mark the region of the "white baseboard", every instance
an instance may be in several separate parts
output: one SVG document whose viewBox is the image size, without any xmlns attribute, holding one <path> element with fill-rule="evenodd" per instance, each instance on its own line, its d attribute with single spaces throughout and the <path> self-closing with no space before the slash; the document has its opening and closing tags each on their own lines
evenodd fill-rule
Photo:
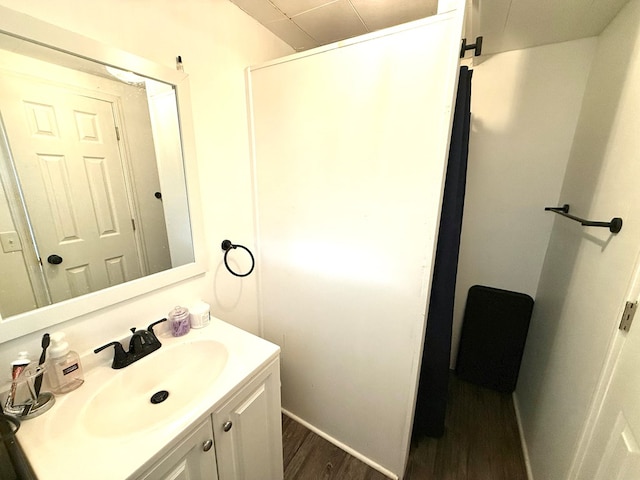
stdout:
<svg viewBox="0 0 640 480">
<path fill-rule="evenodd" d="M 512 395 L 512 396 L 516 417 L 523 452 L 527 474 L 528 480 L 534 480 L 534 479 L 531 467 L 527 444 L 524 434 L 521 418 L 518 400 L 515 390 Z"/>
<path fill-rule="evenodd" d="M 394 480 L 398 480 L 398 476 L 372 460 L 349 447 L 331 436 L 315 427 L 299 417 L 283 408 L 282 412 L 289 417 L 299 423 L 313 432 L 344 451 L 391 479 Z"/>
</svg>

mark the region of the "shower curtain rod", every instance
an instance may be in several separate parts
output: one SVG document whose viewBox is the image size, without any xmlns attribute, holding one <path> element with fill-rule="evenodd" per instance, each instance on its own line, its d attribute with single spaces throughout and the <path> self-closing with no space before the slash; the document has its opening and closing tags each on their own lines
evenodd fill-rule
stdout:
<svg viewBox="0 0 640 480">
<path fill-rule="evenodd" d="M 586 220 L 568 213 L 570 208 L 570 204 L 565 204 L 561 207 L 545 207 L 545 211 L 551 211 L 575 221 L 580 222 L 582 226 L 601 227 L 609 228 L 610 232 L 616 234 L 620 232 L 622 227 L 623 221 L 621 217 L 615 217 L 609 222 L 603 222 Z"/>
</svg>

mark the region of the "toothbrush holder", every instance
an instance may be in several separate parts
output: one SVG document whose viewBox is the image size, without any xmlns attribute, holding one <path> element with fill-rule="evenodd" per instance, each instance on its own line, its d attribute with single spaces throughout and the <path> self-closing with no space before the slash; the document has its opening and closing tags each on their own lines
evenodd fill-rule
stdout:
<svg viewBox="0 0 640 480">
<path fill-rule="evenodd" d="M 36 379 L 45 373 L 46 369 L 46 365 L 38 365 L 31 362 L 22 372 L 15 381 L 12 382 L 11 389 L 5 403 L 4 410 L 5 414 L 13 416 L 22 419 L 26 419 L 33 418 L 40 415 L 50 409 L 55 402 L 55 398 L 51 392 L 42 392 L 36 393 Z"/>
</svg>

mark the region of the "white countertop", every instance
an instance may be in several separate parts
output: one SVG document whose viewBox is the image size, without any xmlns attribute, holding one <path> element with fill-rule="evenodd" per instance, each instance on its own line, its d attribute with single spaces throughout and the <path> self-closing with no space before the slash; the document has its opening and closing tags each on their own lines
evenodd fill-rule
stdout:
<svg viewBox="0 0 640 480">
<path fill-rule="evenodd" d="M 177 419 L 173 419 L 131 434 L 108 438 L 95 436 L 89 432 L 79 420 L 100 388 L 129 366 L 122 370 L 110 369 L 110 362 L 96 367 L 85 373 L 85 382 L 81 387 L 67 394 L 56 396 L 56 403 L 51 409 L 38 417 L 23 421 L 17 436 L 39 480 L 75 479 L 112 480 L 135 478 L 166 447 L 190 427 L 212 413 L 237 391 L 244 380 L 252 377 L 279 355 L 280 350 L 278 346 L 212 317 L 210 325 L 200 329 L 192 329 L 186 336 L 175 338 L 167 334 L 157 335 L 164 346 L 133 364 L 141 369 L 153 355 L 181 342 L 195 342 L 203 340 L 214 340 L 223 344 L 228 352 L 227 362 L 219 376 L 207 385 L 201 398 L 194 400 Z M 207 365 L 193 364 L 193 381 L 202 382 L 206 380 Z"/>
</svg>

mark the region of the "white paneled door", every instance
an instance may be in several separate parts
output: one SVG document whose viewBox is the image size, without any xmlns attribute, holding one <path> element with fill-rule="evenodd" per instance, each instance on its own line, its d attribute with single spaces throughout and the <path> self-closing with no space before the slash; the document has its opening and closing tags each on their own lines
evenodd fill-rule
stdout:
<svg viewBox="0 0 640 480">
<path fill-rule="evenodd" d="M 3 77 L 0 81 L 0 107 L 26 206 L 52 301 L 57 302 L 124 282 L 141 276 L 141 269 L 137 250 L 124 170 L 119 149 L 113 102 L 60 87 L 54 87 L 24 78 Z"/>
<path fill-rule="evenodd" d="M 618 353 L 609 383 L 604 386 L 606 393 L 598 414 L 593 433 L 587 447 L 577 478 L 581 480 L 637 480 L 640 476 L 640 369 L 640 318 L 636 318 L 628 334 L 621 332 L 618 340 L 624 344 Z"/>
</svg>

